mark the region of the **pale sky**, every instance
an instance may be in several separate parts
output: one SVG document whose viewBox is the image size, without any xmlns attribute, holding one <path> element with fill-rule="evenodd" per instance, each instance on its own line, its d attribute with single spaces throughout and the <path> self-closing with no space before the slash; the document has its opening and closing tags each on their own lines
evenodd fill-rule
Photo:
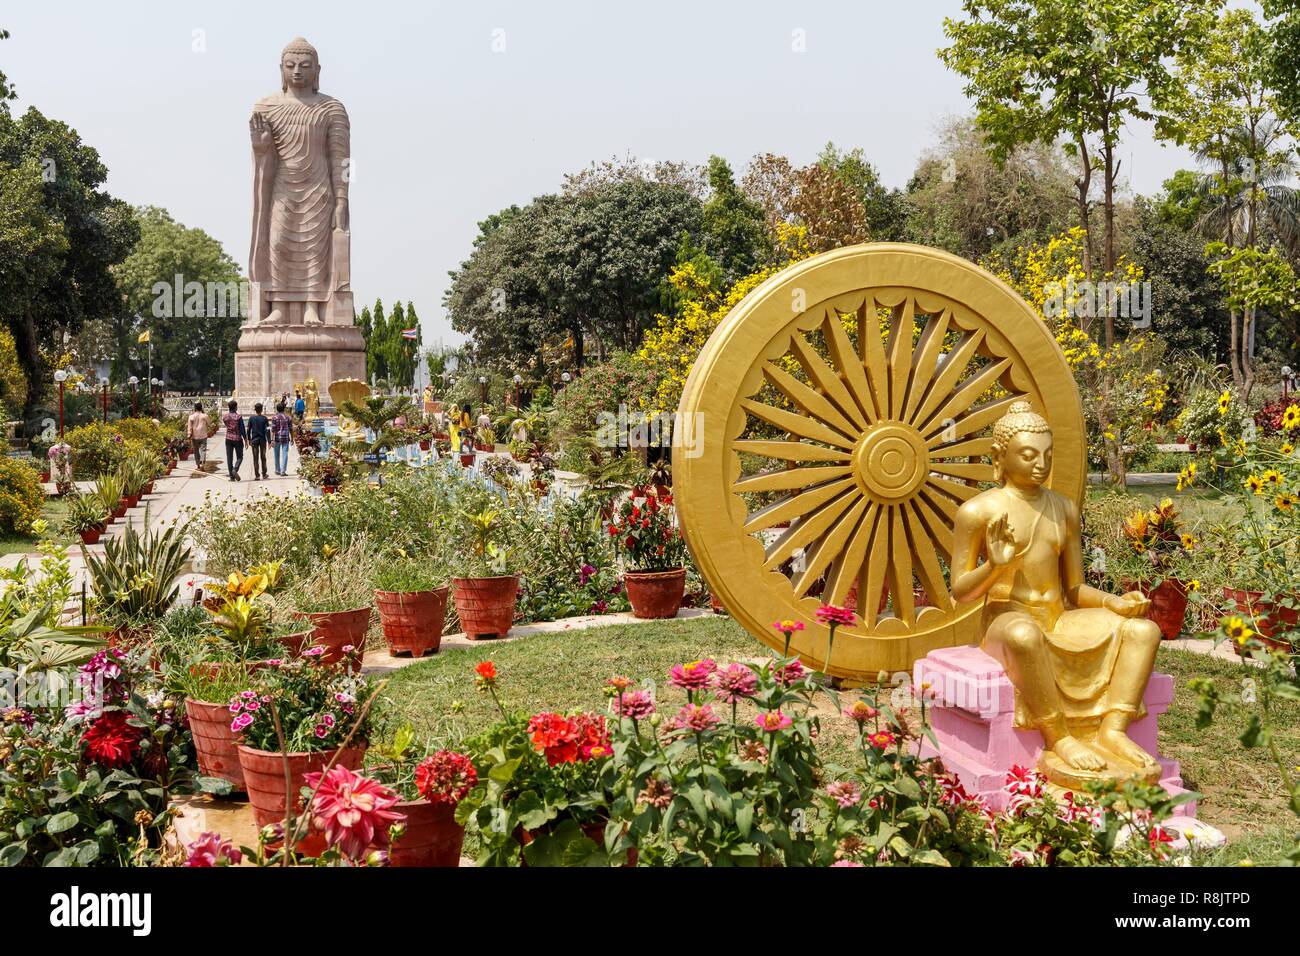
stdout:
<svg viewBox="0 0 1300 956">
<path fill-rule="evenodd" d="M 843 148 L 862 146 L 888 186 L 903 186 L 945 116 L 969 112 L 959 80 L 938 62 L 943 17 L 959 12 L 960 0 L 784 0 L 664 0 L 612 3 L 571 0 L 441 3 L 319 0 L 298 3 L 66 0 L 4 5 L 0 22 L 13 36 L 0 44 L 0 67 L 18 89 L 17 112 L 32 105 L 76 128 L 110 168 L 109 191 L 128 202 L 164 206 L 177 220 L 212 233 L 244 270 L 248 261 L 252 161 L 247 124 L 253 102 L 278 88 L 278 53 L 298 34 L 318 47 L 322 64 L 321 90 L 342 100 L 352 122 L 352 283 L 358 304 L 415 300 L 427 344 L 457 341 L 440 308 L 448 274 L 469 254 L 478 221 L 503 207 L 558 189 L 564 174 L 615 155 L 702 163 L 717 152 L 739 172 L 753 154 L 770 151 L 807 164 L 829 139 Z M 1155 143 L 1148 127 L 1131 129 L 1123 147 L 1125 172 L 1137 192 L 1153 193 L 1173 171 L 1192 162 L 1183 151 Z"/>
</svg>

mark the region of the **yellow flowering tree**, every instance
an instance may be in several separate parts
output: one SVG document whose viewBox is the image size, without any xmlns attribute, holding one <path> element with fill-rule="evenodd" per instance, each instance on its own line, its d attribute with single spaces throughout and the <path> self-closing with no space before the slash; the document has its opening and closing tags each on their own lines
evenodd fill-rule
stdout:
<svg viewBox="0 0 1300 956">
<path fill-rule="evenodd" d="M 1166 407 L 1169 386 L 1159 367 L 1165 349 L 1161 339 L 1140 331 L 1105 348 L 1083 329 L 1089 317 L 1135 313 L 1144 274 L 1139 266 L 1121 255 L 1114 270 L 1090 282 L 1085 267 L 1086 232 L 1077 226 L 1038 245 L 1020 246 L 1008 256 L 986 260 L 984 265 L 1015 289 L 1052 331 L 1078 383 L 1084 406 L 1090 461 L 1106 462 L 1116 483 L 1123 485 L 1128 460 L 1153 439 L 1153 426 Z"/>
</svg>

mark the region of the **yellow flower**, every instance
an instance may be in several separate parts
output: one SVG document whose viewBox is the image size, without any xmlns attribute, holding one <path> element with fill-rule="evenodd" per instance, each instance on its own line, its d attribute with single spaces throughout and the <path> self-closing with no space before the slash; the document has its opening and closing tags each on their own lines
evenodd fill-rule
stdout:
<svg viewBox="0 0 1300 956">
<path fill-rule="evenodd" d="M 1284 442 L 1280 447 L 1279 451 L 1283 456 L 1290 456 L 1294 451 L 1294 446 L 1288 442 Z"/>
<path fill-rule="evenodd" d="M 1218 411 L 1220 416 L 1226 415 L 1230 407 L 1232 398 L 1230 391 L 1225 390 L 1220 396 L 1218 400 Z"/>
<path fill-rule="evenodd" d="M 328 544 L 322 545 L 322 557 L 326 560 L 330 559 L 339 551 L 338 547 Z"/>
<path fill-rule="evenodd" d="M 1243 485 L 1255 495 L 1261 494 L 1263 489 L 1263 482 L 1257 475 L 1249 475 Z"/>
<path fill-rule="evenodd" d="M 1196 539 L 1189 533 L 1183 533 L 1181 536 L 1181 542 L 1183 547 L 1188 551 L 1193 550 L 1196 544 Z"/>
<path fill-rule="evenodd" d="M 1188 592 L 1193 593 L 1199 591 L 1201 586 L 1199 579 L 1193 578 L 1188 582 L 1187 587 Z"/>
<path fill-rule="evenodd" d="M 1276 496 L 1275 501 L 1276 506 L 1279 510 L 1289 512 L 1297 504 L 1300 499 L 1294 492 L 1285 492 Z"/>
<path fill-rule="evenodd" d="M 1282 475 L 1274 469 L 1269 469 L 1264 471 L 1261 477 L 1266 482 L 1277 486 L 1282 480 Z"/>
<path fill-rule="evenodd" d="M 1229 618 L 1223 622 L 1223 628 L 1228 637 L 1243 646 L 1254 633 L 1241 617 L 1234 616 Z"/>
<path fill-rule="evenodd" d="M 1293 403 L 1284 410 L 1282 418 L 1282 426 L 1288 430 L 1296 429 L 1300 424 L 1300 405 Z"/>
</svg>

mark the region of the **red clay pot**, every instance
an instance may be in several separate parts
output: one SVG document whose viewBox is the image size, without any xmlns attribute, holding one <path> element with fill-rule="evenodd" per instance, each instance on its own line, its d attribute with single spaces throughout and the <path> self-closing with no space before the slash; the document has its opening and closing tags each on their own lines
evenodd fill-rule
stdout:
<svg viewBox="0 0 1300 956">
<path fill-rule="evenodd" d="M 78 531 L 78 533 L 84 545 L 89 545 L 97 543 L 104 530 L 104 526 L 102 525 L 95 528 Z"/>
<path fill-rule="evenodd" d="M 455 806 L 446 804 L 435 804 L 423 799 L 399 802 L 393 809 L 406 815 L 406 832 L 391 845 L 389 861 L 392 867 L 459 867 L 465 829 L 454 821 Z"/>
<path fill-rule="evenodd" d="M 459 457 L 462 467 L 473 467 L 475 460 L 475 453 L 460 453 Z"/>
<path fill-rule="evenodd" d="M 112 517 L 115 519 L 120 519 L 124 517 L 128 506 L 127 498 L 121 498 L 116 508 L 112 512 Z"/>
<path fill-rule="evenodd" d="M 40 479 L 42 483 L 47 483 L 50 479 L 50 474 L 48 470 L 41 472 L 41 477 Z"/>
<path fill-rule="evenodd" d="M 646 619 L 673 618 L 680 608 L 684 596 L 686 571 L 683 567 L 670 570 L 655 572 L 626 572 L 624 579 L 629 599 L 635 617 Z"/>
<path fill-rule="evenodd" d="M 454 602 L 463 632 L 471 640 L 507 635 L 513 622 L 519 575 L 479 578 L 453 578 Z"/>
<path fill-rule="evenodd" d="M 332 494 L 336 493 L 338 489 L 338 485 L 322 485 L 322 494 Z"/>
<path fill-rule="evenodd" d="M 1234 589 L 1224 586 L 1223 591 L 1225 598 L 1232 600 L 1238 613 L 1247 618 L 1260 641 L 1273 649 L 1288 650 L 1292 647 L 1289 641 L 1275 637 L 1277 630 L 1289 631 L 1295 629 L 1300 613 L 1295 609 L 1279 605 L 1264 598 L 1263 592 Z M 1247 652 L 1242 645 L 1233 644 L 1239 655 L 1243 655 Z"/>
<path fill-rule="evenodd" d="M 137 494 L 135 495 L 126 495 L 124 498 L 125 503 L 128 510 L 137 506 L 141 495 Z"/>
<path fill-rule="evenodd" d="M 185 704 L 200 773 L 206 776 L 227 779 L 238 792 L 246 790 L 237 749 L 237 735 L 229 729 L 232 717 L 227 705 L 203 702 L 187 699 Z"/>
<path fill-rule="evenodd" d="M 421 451 L 430 451 L 432 443 L 431 440 L 423 439 L 418 442 Z"/>
<path fill-rule="evenodd" d="M 146 484 L 142 490 L 142 496 L 148 496 L 154 494 L 154 483 L 155 482 L 151 481 Z"/>
<path fill-rule="evenodd" d="M 291 786 L 295 795 L 306 784 L 302 777 L 307 773 L 323 771 L 333 756 L 334 750 L 315 753 L 295 752 L 287 754 L 263 751 L 239 744 L 237 748 L 239 762 L 249 800 L 258 826 L 263 827 L 284 821 L 286 795 L 284 758 L 288 758 Z M 349 747 L 343 751 L 336 764 L 355 771 L 361 767 L 366 749 L 365 743 Z M 311 831 L 298 845 L 299 852 L 311 856 L 318 856 L 326 846 L 324 835 Z M 303 799 L 297 795 L 295 802 L 295 814 L 303 812 Z"/>
<path fill-rule="evenodd" d="M 436 589 L 414 592 L 375 591 L 376 603 L 386 641 L 391 654 L 408 653 L 417 658 L 421 657 L 427 652 L 437 652 L 440 646 L 445 616 L 448 587 L 444 586 Z"/>
<path fill-rule="evenodd" d="M 338 663 L 345 658 L 343 648 L 350 645 L 356 650 L 353 660 L 358 666 L 365 646 L 372 608 L 363 607 L 352 610 L 333 612 L 317 612 L 300 615 L 311 621 L 313 627 L 306 642 L 307 646 L 322 646 L 327 649 L 321 660 L 328 664 Z"/>
<path fill-rule="evenodd" d="M 1165 640 L 1175 640 L 1182 631 L 1188 600 L 1186 584 L 1180 580 L 1171 578 L 1163 581 L 1155 587 L 1139 586 L 1135 588 L 1150 599 L 1151 604 L 1146 617 L 1158 625 Z"/>
</svg>

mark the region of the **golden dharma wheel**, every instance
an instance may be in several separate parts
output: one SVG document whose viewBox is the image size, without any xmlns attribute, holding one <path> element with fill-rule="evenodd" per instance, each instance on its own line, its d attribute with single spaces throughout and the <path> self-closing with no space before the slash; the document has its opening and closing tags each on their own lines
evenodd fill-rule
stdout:
<svg viewBox="0 0 1300 956">
<path fill-rule="evenodd" d="M 678 429 L 690 429 L 691 440 L 674 450 L 674 492 L 678 516 L 691 552 L 714 594 L 751 633 L 777 649 L 784 639 L 772 624 L 789 618 L 805 623 L 790 647 L 808 664 L 853 681 L 874 680 L 880 672 L 905 670 L 931 650 L 978 640 L 979 603 L 956 604 L 947 586 L 956 508 L 993 482 L 991 425 L 1016 401 L 1028 401 L 1047 418 L 1054 431 L 1055 455 L 1049 486 L 1079 502 L 1087 480 L 1082 406 L 1067 362 L 1046 326 L 1008 285 L 970 262 L 939 250 L 909 244 L 873 243 L 836 250 L 796 263 L 759 285 L 731 311 L 707 341 L 684 387 Z M 825 662 L 829 633 L 813 616 L 820 603 L 856 603 L 861 623 L 837 630 L 829 669 Z"/>
</svg>

